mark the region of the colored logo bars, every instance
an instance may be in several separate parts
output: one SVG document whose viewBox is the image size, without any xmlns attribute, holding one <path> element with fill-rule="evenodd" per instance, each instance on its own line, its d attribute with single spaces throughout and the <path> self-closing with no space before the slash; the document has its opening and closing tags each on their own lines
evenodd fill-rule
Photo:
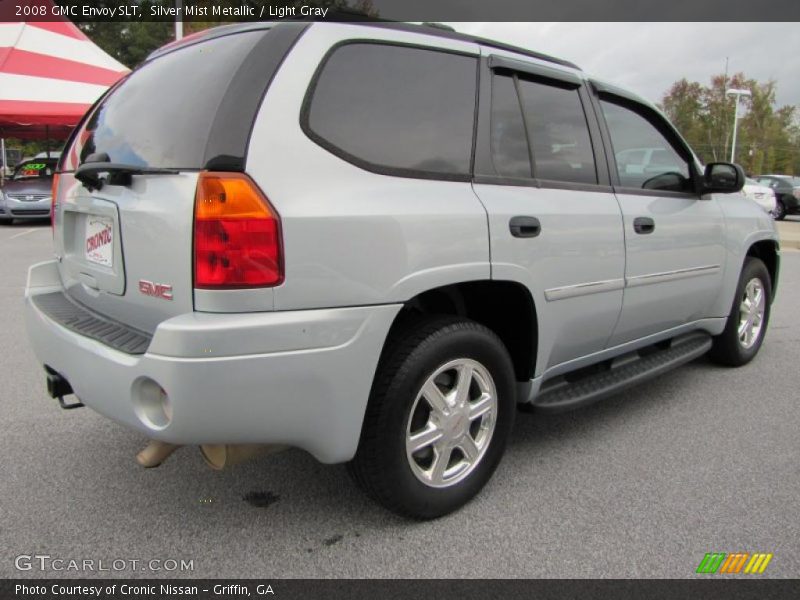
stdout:
<svg viewBox="0 0 800 600">
<path fill-rule="evenodd" d="M 696 571 L 697 573 L 710 574 L 718 573 L 719 574 L 738 574 L 743 572 L 745 574 L 759 574 L 764 573 L 768 564 L 773 557 L 773 553 L 752 553 L 741 552 L 739 553 L 707 553 L 699 565 Z"/>
</svg>

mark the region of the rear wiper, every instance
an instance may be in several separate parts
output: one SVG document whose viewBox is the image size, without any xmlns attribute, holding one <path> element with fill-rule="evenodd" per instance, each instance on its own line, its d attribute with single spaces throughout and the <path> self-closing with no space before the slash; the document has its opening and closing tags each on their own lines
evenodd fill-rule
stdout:
<svg viewBox="0 0 800 600">
<path fill-rule="evenodd" d="M 133 175 L 158 175 L 177 174 L 180 172 L 175 169 L 147 167 L 109 162 L 107 155 L 100 155 L 107 160 L 93 161 L 89 160 L 96 155 L 90 155 L 86 161 L 75 170 L 74 175 L 89 191 L 100 190 L 104 184 L 130 186 Z M 99 176 L 103 173 L 109 174 L 105 179 Z"/>
</svg>

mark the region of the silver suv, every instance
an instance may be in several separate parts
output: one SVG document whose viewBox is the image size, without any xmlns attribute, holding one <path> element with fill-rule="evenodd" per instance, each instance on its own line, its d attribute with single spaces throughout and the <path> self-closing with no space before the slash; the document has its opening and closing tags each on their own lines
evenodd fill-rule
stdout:
<svg viewBox="0 0 800 600">
<path fill-rule="evenodd" d="M 745 176 L 735 164 L 701 164 L 677 132 L 654 107 L 628 91 L 591 78 L 566 61 L 484 39 L 404 23 L 281 23 L 222 27 L 159 50 L 98 102 L 76 130 L 59 165 L 53 211 L 55 260 L 31 267 L 26 290 L 28 331 L 37 356 L 46 369 L 50 394 L 66 406 L 86 406 L 167 446 L 196 443 L 221 460 L 243 444 L 300 447 L 325 463 L 348 462 L 356 482 L 391 511 L 417 518 L 434 518 L 462 506 L 485 485 L 501 459 L 517 408 L 554 412 L 579 407 L 707 353 L 725 365 L 740 366 L 753 358 L 764 339 L 779 266 L 778 240 L 769 216 L 739 193 Z M 635 151 L 644 147 L 659 157 L 645 167 Z"/>
</svg>

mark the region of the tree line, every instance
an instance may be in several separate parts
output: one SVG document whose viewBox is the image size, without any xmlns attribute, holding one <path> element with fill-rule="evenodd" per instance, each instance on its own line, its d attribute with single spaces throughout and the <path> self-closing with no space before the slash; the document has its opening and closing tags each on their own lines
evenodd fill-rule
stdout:
<svg viewBox="0 0 800 600">
<path fill-rule="evenodd" d="M 174 41 L 175 23 L 169 20 L 157 21 L 100 21 L 76 23 L 78 27 L 98 46 L 129 68 L 133 68 L 143 61 L 152 51 L 169 42 Z M 257 9 L 256 14 L 260 14 L 261 6 L 285 7 L 290 6 L 305 6 L 364 13 L 371 16 L 378 16 L 370 0 L 268 0 L 190 0 L 193 6 L 210 8 L 206 14 L 211 14 L 210 6 L 232 6 L 249 5 Z M 218 25 L 230 24 L 233 19 L 210 20 L 189 17 L 183 20 L 184 36 Z M 143 14 L 148 15 L 152 6 L 175 6 L 174 0 L 140 0 L 138 4 Z M 98 0 L 94 3 L 99 6 L 122 6 L 130 4 L 130 0 Z"/>
<path fill-rule="evenodd" d="M 751 96 L 742 96 L 739 112 L 735 161 L 741 165 L 748 174 L 800 174 L 800 124 L 797 106 L 776 106 L 776 81 L 761 82 L 748 78 L 741 72 L 730 77 L 723 74 L 713 76 L 708 86 L 684 78 L 674 83 L 664 95 L 660 107 L 704 162 L 730 160 L 733 132 L 735 98 L 726 94 L 730 88 L 750 90 Z"/>
</svg>

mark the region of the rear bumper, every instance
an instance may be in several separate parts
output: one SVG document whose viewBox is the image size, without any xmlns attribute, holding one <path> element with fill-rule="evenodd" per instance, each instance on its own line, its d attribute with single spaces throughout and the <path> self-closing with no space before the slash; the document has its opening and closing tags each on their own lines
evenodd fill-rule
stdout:
<svg viewBox="0 0 800 600">
<path fill-rule="evenodd" d="M 149 437 L 178 444 L 222 443 L 277 443 L 305 449 L 322 462 L 342 462 L 350 459 L 356 450 L 369 391 L 383 343 L 400 305 L 390 305 L 322 310 L 241 314 L 188 313 L 160 323 L 149 347 L 143 355 L 129 355 L 63 327 L 40 311 L 32 301 L 33 296 L 58 290 L 61 284 L 54 261 L 31 266 L 26 291 L 26 324 L 33 349 L 40 362 L 66 377 L 80 400 L 94 410 Z M 151 382 L 157 383 L 168 396 L 170 418 L 153 417 Z"/>
</svg>

